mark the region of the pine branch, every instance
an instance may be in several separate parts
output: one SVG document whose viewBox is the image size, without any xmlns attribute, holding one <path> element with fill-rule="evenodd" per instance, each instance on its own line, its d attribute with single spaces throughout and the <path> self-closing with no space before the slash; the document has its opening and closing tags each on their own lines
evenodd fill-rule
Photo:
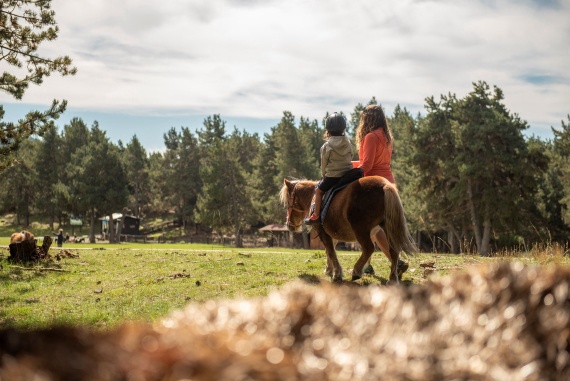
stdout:
<svg viewBox="0 0 570 381">
<path fill-rule="evenodd" d="M 13 49 L 4 45 L 0 45 L 0 49 L 5 49 L 10 51 L 14 53 L 29 57 L 30 58 L 41 61 L 45 63 L 54 64 L 54 60 L 51 60 L 47 59 L 34 55 Z M 4 55 L 2 58 L 7 56 L 8 55 Z"/>
</svg>

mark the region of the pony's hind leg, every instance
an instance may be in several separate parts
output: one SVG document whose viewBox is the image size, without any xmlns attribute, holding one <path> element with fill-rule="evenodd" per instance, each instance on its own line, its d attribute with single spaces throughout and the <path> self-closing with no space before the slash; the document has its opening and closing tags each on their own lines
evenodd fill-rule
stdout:
<svg viewBox="0 0 570 381">
<path fill-rule="evenodd" d="M 369 262 L 372 255 L 374 251 L 374 243 L 368 235 L 363 237 L 357 237 L 359 243 L 360 243 L 362 251 L 361 255 L 355 264 L 352 273 L 352 281 L 357 280 L 361 278 L 363 274 L 363 270 L 365 265 Z"/>
<path fill-rule="evenodd" d="M 388 284 L 393 284 L 391 283 L 399 284 L 398 274 L 397 269 L 399 257 L 399 253 L 398 253 L 389 246 L 388 240 L 384 231 L 380 226 L 375 226 L 377 227 L 373 228 L 370 234 L 372 239 L 376 242 L 391 264 L 391 269 Z"/>
<path fill-rule="evenodd" d="M 394 284 L 398 285 L 399 283 L 398 267 L 399 253 L 397 253 L 394 249 L 390 248 L 390 252 L 391 270 L 389 278 L 387 285 Z"/>
</svg>

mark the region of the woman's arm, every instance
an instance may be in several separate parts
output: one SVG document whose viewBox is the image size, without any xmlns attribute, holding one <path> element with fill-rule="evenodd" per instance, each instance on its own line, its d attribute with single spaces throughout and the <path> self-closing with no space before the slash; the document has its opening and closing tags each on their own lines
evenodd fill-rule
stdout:
<svg viewBox="0 0 570 381">
<path fill-rule="evenodd" d="M 376 147 L 378 143 L 378 140 L 374 134 L 368 133 L 363 140 L 361 149 L 359 153 L 360 164 L 359 166 L 364 172 L 365 176 L 370 172 L 373 166 L 376 153 Z"/>
</svg>

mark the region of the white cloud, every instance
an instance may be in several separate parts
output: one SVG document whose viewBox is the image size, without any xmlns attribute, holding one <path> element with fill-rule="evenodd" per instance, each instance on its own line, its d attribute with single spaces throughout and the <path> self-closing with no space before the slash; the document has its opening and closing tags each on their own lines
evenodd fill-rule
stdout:
<svg viewBox="0 0 570 381">
<path fill-rule="evenodd" d="M 483 80 L 504 90 L 507 107 L 535 125 L 556 127 L 570 110 L 570 49 L 570 1 L 545 3 L 528 1 L 469 1 L 371 0 L 355 2 L 350 0 L 318 1 L 222 1 L 96 0 L 66 1 L 56 0 L 53 5 L 61 30 L 59 39 L 46 50 L 51 55 L 70 54 L 80 71 L 75 77 L 48 79 L 42 86 L 31 88 L 23 100 L 32 103 L 48 103 L 53 97 L 68 99 L 71 106 L 100 111 L 122 111 L 140 114 L 181 111 L 191 114 L 220 114 L 224 117 L 279 118 L 283 110 L 318 119 L 327 111 L 341 110 L 348 114 L 357 102 L 367 102 L 373 95 L 389 109 L 399 103 L 414 111 L 422 111 L 425 97 L 453 92 L 462 97 L 472 89 L 471 82 Z M 0 101 L 10 100 L 6 95 L 0 95 Z"/>
</svg>

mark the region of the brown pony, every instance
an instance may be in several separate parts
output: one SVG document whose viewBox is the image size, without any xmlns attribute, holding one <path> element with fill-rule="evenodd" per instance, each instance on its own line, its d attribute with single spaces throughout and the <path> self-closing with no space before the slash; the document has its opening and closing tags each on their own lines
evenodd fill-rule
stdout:
<svg viewBox="0 0 570 381">
<path fill-rule="evenodd" d="M 23 230 L 24 231 L 13 233 L 11 236 L 10 240 L 10 244 L 17 243 L 28 240 L 32 240 L 35 238 L 33 234 L 29 231 Z"/>
<path fill-rule="evenodd" d="M 325 247 L 327 258 L 326 274 L 331 276 L 333 281 L 341 281 L 343 277 L 342 269 L 336 254 L 335 248 L 337 241 L 352 242 L 358 242 L 362 249 L 362 254 L 355 264 L 352 273 L 352 280 L 361 279 L 364 265 L 368 263 L 374 250 L 374 242 L 379 243 L 378 235 L 385 233 L 390 245 L 389 253 L 384 252 L 391 264 L 391 270 L 389 282 L 399 284 L 397 269 L 399 255 L 401 251 L 411 255 L 418 251 L 409 233 L 400 198 L 396 187 L 387 180 L 379 176 L 371 176 L 358 179 L 335 194 L 322 225 L 315 227 Z M 290 231 L 300 231 L 305 217 L 310 207 L 316 182 L 312 181 L 298 180 L 290 181 L 285 179 L 280 195 L 281 202 L 288 207 L 286 223 Z"/>
</svg>

